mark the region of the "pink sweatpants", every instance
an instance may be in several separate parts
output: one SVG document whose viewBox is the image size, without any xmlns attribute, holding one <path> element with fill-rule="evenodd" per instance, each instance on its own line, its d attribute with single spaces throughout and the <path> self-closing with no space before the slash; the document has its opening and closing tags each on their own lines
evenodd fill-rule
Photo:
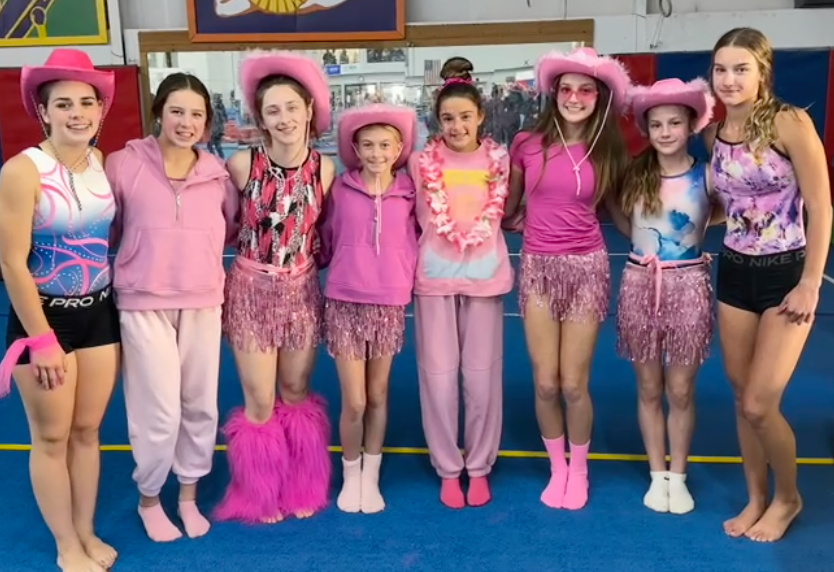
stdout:
<svg viewBox="0 0 834 572">
<path fill-rule="evenodd" d="M 432 464 L 441 478 L 456 478 L 465 468 L 471 477 L 486 476 L 496 461 L 502 431 L 503 301 L 502 297 L 480 298 L 461 296 L 416 296 L 414 301 L 417 359 L 422 422 Z M 458 442 L 460 373 L 463 377 L 465 458 L 461 454 Z"/>
<path fill-rule="evenodd" d="M 156 311 L 120 311 L 124 388 L 129 436 L 136 465 L 133 476 L 141 495 L 158 496 L 172 469 L 182 484 L 193 484 L 211 471 L 218 424 L 218 395 L 221 337 L 221 307 L 204 309 Z"/>
</svg>

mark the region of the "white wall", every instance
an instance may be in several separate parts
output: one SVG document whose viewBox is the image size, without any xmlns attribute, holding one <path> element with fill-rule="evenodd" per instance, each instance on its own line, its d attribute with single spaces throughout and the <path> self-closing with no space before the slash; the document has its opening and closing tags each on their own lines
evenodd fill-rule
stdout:
<svg viewBox="0 0 834 572">
<path fill-rule="evenodd" d="M 590 17 L 595 19 L 595 44 L 600 51 L 608 53 L 636 53 L 658 51 L 708 51 L 720 35 L 732 27 L 743 25 L 757 27 L 767 34 L 776 48 L 823 48 L 834 45 L 834 9 L 793 10 L 793 0 L 672 0 L 674 11 L 669 19 L 659 15 L 659 0 L 407 0 L 407 21 L 412 24 L 499 22 Z M 137 29 L 183 29 L 187 27 L 185 3 L 168 0 L 121 0 L 124 26 L 129 31 L 126 35 L 127 58 L 134 61 L 138 54 Z"/>
<path fill-rule="evenodd" d="M 123 45 L 123 29 L 120 8 L 120 0 L 107 0 L 108 15 L 110 30 L 110 44 L 93 46 L 74 46 L 87 52 L 95 65 L 125 65 L 125 57 Z M 50 47 L 28 47 L 24 48 L 0 48 L 0 67 L 20 67 L 24 65 L 35 65 L 42 64 L 54 48 Z M 122 0 L 122 2 L 145 2 L 149 0 Z"/>
<path fill-rule="evenodd" d="M 492 22 L 591 17 L 595 18 L 596 32 L 595 44 L 600 51 L 608 53 L 634 53 L 658 51 L 708 51 L 721 33 L 737 25 L 755 26 L 763 30 L 777 48 L 822 48 L 834 45 L 834 9 L 793 10 L 793 0 L 673 0 L 674 12 L 670 18 L 662 18 L 658 13 L 660 0 L 407 0 L 407 18 L 410 24 Z M 111 45 L 82 47 L 98 65 L 138 64 L 138 30 L 186 29 L 187 24 L 184 0 L 107 0 L 111 33 Z M 12 67 L 43 62 L 52 48 L 5 48 L 0 51 L 0 67 Z"/>
</svg>

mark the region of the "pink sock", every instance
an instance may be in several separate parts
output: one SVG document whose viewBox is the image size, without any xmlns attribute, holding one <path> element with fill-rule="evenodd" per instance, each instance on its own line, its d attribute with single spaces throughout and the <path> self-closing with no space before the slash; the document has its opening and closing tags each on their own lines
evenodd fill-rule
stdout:
<svg viewBox="0 0 834 572">
<path fill-rule="evenodd" d="M 470 477 L 469 486 L 467 493 L 467 505 L 474 507 L 480 507 L 489 503 L 491 499 L 491 495 L 488 480 L 486 476 L 481 476 L 477 477 Z"/>
<path fill-rule="evenodd" d="M 554 509 L 562 508 L 568 479 L 568 467 L 565 452 L 565 438 L 564 435 L 556 439 L 550 439 L 542 438 L 550 460 L 551 472 L 551 476 L 548 484 L 540 498 L 541 502 L 547 506 Z"/>
<path fill-rule="evenodd" d="M 149 507 L 139 506 L 138 512 L 145 528 L 146 532 L 150 539 L 156 542 L 169 542 L 177 540 L 182 537 L 182 533 L 170 520 L 159 503 Z"/>
<path fill-rule="evenodd" d="M 440 499 L 443 504 L 449 508 L 456 509 L 460 509 L 464 508 L 465 504 L 464 494 L 462 490 L 459 478 L 443 478 L 441 484 Z"/>
<path fill-rule="evenodd" d="M 186 534 L 190 538 L 197 538 L 206 535 L 210 528 L 210 523 L 201 513 L 198 508 L 195 501 L 179 501 L 179 514 L 184 526 Z"/>
<path fill-rule="evenodd" d="M 566 490 L 563 504 L 563 508 L 570 510 L 578 510 L 584 507 L 588 500 L 588 493 L 589 487 L 587 463 L 590 442 L 583 445 L 576 445 L 570 442 L 570 453 L 571 453 Z"/>
</svg>

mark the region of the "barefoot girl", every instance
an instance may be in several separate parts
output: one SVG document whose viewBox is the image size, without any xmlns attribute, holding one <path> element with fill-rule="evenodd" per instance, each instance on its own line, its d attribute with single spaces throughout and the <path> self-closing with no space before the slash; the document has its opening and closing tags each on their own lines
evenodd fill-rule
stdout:
<svg viewBox="0 0 834 572">
<path fill-rule="evenodd" d="M 481 506 L 489 502 L 491 495 L 487 478 L 497 457 L 502 428 L 503 296 L 512 289 L 513 274 L 504 237 L 500 227 L 506 197 L 509 159 L 506 149 L 489 138 L 479 138 L 478 133 L 484 119 L 482 98 L 471 77 L 472 63 L 462 58 L 452 58 L 444 64 L 441 74 L 445 81 L 437 96 L 435 110 L 442 136 L 429 142 L 422 152 L 411 156 L 408 167 L 417 188 L 416 211 L 421 231 L 415 287 L 415 320 L 417 361 L 423 426 L 433 466 L 441 478 L 440 501 L 448 507 Z M 459 374 L 462 374 L 465 406 L 464 456 L 458 445 Z M 459 477 L 465 468 L 469 477 L 469 487 L 465 498 Z"/>
<path fill-rule="evenodd" d="M 696 374 L 708 353 L 713 327 L 712 289 L 708 263 L 702 249 L 705 232 L 713 209 L 713 199 L 707 191 L 704 163 L 698 162 L 687 152 L 690 136 L 702 131 L 712 119 L 714 100 L 706 81 L 698 79 L 686 84 L 677 78 L 657 82 L 652 87 L 633 87 L 632 99 L 635 122 L 649 140 L 650 146 L 632 162 L 625 177 L 621 201 L 623 213 L 630 218 L 632 249 L 621 280 L 617 313 L 618 351 L 633 363 L 638 383 L 638 420 L 649 460 L 651 484 L 643 503 L 654 511 L 684 514 L 694 509 L 694 501 L 685 483 L 687 460 L 695 420 L 693 395 Z M 667 422 L 664 418 L 662 399 L 665 390 L 669 406 L 668 429 L 672 463 L 667 471 L 665 438 Z"/>
<path fill-rule="evenodd" d="M 308 389 L 320 338 L 323 303 L 314 255 L 318 220 L 324 199 L 335 177 L 335 163 L 311 148 L 311 140 L 328 129 L 330 122 L 330 93 L 326 77 L 316 61 L 284 51 L 251 54 L 241 63 L 241 84 L 245 102 L 263 132 L 263 144 L 235 153 L 227 163 L 234 183 L 241 191 L 241 220 L 236 257 L 227 277 L 223 329 L 232 347 L 244 395 L 244 407 L 234 411 L 224 427 L 232 481 L 216 512 L 217 519 L 273 523 L 287 516 L 307 518 L 326 505 L 332 468 L 328 447 L 330 428 L 324 403 Z"/>
<path fill-rule="evenodd" d="M 717 292 L 719 333 L 726 374 L 735 394 L 739 440 L 748 492 L 748 504 L 738 516 L 725 522 L 724 529 L 732 538 L 745 535 L 756 542 L 779 541 L 803 506 L 797 487 L 796 444 L 793 432 L 780 410 L 781 398 L 797 364 L 813 324 L 830 241 L 832 220 L 828 171 L 822 142 L 807 112 L 777 100 L 773 92 L 773 51 L 766 37 L 755 29 L 737 28 L 720 37 L 712 53 L 712 87 L 727 109 L 726 119 L 705 133 L 707 146 L 711 149 L 710 180 L 726 211 L 727 229 L 718 266 Z M 772 470 L 775 488 L 773 498 L 768 502 L 768 464 Z M 802 211 L 808 212 L 807 241 Z"/>
<path fill-rule="evenodd" d="M 625 68 L 613 58 L 599 56 L 590 48 L 580 48 L 568 54 L 553 52 L 542 57 L 536 65 L 537 89 L 550 98 L 534 130 L 518 134 L 512 143 L 511 195 L 507 202 L 507 220 L 515 219 L 522 196 L 527 197 L 519 285 L 519 302 L 534 374 L 536 415 L 551 466 L 551 479 L 540 499 L 548 507 L 575 510 L 585 507 L 588 497 L 587 465 L 593 418 L 592 402 L 588 389 L 591 363 L 600 324 L 609 315 L 610 265 L 596 208 L 604 202 L 621 231 L 628 231 L 615 199 L 627 161 L 626 147 L 616 119 L 626 110 L 630 80 Z M 565 399 L 570 468 L 566 461 L 564 425 L 560 397 Z"/>
<path fill-rule="evenodd" d="M 222 162 L 210 154 L 196 149 L 213 117 L 208 89 L 194 76 L 178 73 L 167 76 L 158 87 L 151 110 L 160 129 L 158 136 L 128 142 L 126 148 L 108 157 L 106 169 L 118 204 L 113 242 L 122 239 L 113 270 L 121 324 L 124 390 L 130 441 L 136 466 L 133 476 L 140 494 L 139 514 L 149 537 L 156 542 L 174 541 L 182 535 L 160 506 L 159 494 L 172 468 L 180 483 L 178 513 L 188 537 L 200 537 L 209 531 L 209 524 L 196 507 L 196 484 L 212 467 L 218 420 L 217 402 L 221 337 L 221 309 L 225 276 L 222 257 L 226 238 L 233 235 L 238 195 Z"/>
<path fill-rule="evenodd" d="M 117 553 L 94 535 L 94 519 L 100 467 L 99 428 L 117 378 L 119 355 L 119 323 L 111 289 L 111 275 L 108 257 L 110 227 L 116 205 L 104 171 L 101 152 L 89 145 L 97 137 L 114 95 L 114 72 L 95 70 L 85 52 L 72 49 L 54 50 L 44 66 L 22 68 L 21 92 L 26 113 L 40 122 L 46 138 L 39 146 L 28 148 L 5 163 L 0 174 L 0 267 L 11 304 L 6 337 L 7 351 L 0 368 L 0 396 L 7 394 L 12 375 L 23 400 L 31 436 L 30 473 L 34 494 L 43 517 L 56 542 L 59 567 L 65 572 L 102 572 L 114 564 Z"/>
<path fill-rule="evenodd" d="M 342 395 L 340 434 L 343 451 L 343 486 L 336 505 L 345 512 L 377 513 L 386 507 L 378 485 L 382 449 L 387 419 L 389 377 L 393 358 L 402 349 L 405 326 L 405 308 L 411 302 L 417 253 L 417 235 L 414 214 L 414 184 L 406 173 L 398 171 L 408 160 L 414 145 L 416 114 L 413 109 L 376 104 L 343 112 L 338 125 L 338 147 L 340 159 L 347 171 L 338 177 L 329 195 L 322 228 L 320 266 L 330 266 L 326 277 L 325 334 L 328 351 L 335 359 Z"/>
</svg>

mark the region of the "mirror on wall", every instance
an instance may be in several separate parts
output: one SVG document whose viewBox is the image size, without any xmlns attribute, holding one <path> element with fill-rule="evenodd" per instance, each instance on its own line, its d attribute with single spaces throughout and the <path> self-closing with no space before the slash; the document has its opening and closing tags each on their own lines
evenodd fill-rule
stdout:
<svg viewBox="0 0 834 572">
<path fill-rule="evenodd" d="M 335 126 L 342 111 L 365 103 L 374 102 L 409 105 L 417 109 L 421 133 L 417 140 L 420 146 L 437 129 L 432 107 L 435 93 L 442 83 L 440 72 L 444 62 L 455 55 L 470 59 L 475 69 L 474 77 L 486 101 L 486 115 L 483 131 L 501 143 L 508 144 L 516 132 L 536 121 L 540 102 L 533 89 L 534 64 L 543 53 L 553 50 L 567 51 L 579 45 L 575 43 L 487 46 L 308 50 L 301 53 L 320 61 L 329 79 L 334 120 L 332 129 L 315 143 L 320 152 L 336 157 Z M 167 74 L 179 71 L 188 72 L 200 78 L 212 94 L 218 119 L 206 148 L 218 156 L 227 157 L 236 150 L 258 142 L 260 135 L 252 118 L 241 101 L 241 91 L 237 83 L 239 67 L 247 52 L 211 52 L 149 53 L 148 57 L 150 86 L 152 93 Z"/>
</svg>

